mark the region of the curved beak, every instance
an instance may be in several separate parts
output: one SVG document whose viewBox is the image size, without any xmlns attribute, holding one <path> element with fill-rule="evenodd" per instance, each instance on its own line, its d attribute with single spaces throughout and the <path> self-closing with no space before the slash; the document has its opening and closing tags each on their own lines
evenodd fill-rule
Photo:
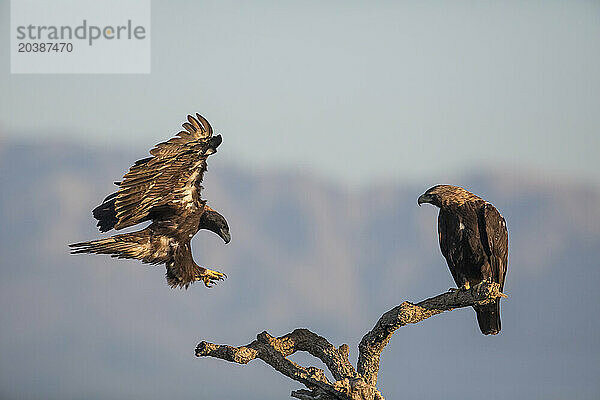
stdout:
<svg viewBox="0 0 600 400">
<path fill-rule="evenodd" d="M 219 236 L 224 240 L 225 244 L 229 243 L 231 239 L 231 236 L 228 230 L 222 229 Z"/>
<path fill-rule="evenodd" d="M 424 203 L 430 203 L 432 199 L 429 195 L 425 194 L 424 194 L 420 196 L 419 197 L 417 202 L 419 206 Z"/>
</svg>

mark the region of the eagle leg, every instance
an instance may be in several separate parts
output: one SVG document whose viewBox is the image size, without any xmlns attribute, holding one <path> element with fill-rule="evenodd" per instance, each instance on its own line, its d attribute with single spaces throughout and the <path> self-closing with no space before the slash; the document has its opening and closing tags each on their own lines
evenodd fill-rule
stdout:
<svg viewBox="0 0 600 400">
<path fill-rule="evenodd" d="M 215 285 L 218 281 L 223 280 L 228 277 L 225 274 L 217 271 L 201 267 L 198 267 L 199 270 L 195 278 L 196 281 L 203 281 L 206 287 L 211 287 Z"/>
</svg>

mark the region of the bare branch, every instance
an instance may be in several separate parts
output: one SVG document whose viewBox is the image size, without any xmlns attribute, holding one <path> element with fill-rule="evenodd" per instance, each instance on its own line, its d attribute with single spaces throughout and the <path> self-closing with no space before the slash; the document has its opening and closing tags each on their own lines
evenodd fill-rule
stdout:
<svg viewBox="0 0 600 400">
<path fill-rule="evenodd" d="M 385 400 L 376 387 L 381 353 L 396 330 L 404 325 L 417 323 L 432 316 L 452 309 L 489 303 L 499 297 L 506 297 L 499 290 L 499 284 L 484 282 L 468 290 L 454 290 L 414 304 L 405 302 L 385 313 L 378 321 L 372 330 L 364 336 L 359 345 L 358 373 L 348 360 L 349 348 L 345 343 L 337 348 L 326 339 L 306 329 L 297 329 L 286 335 L 279 337 L 273 337 L 265 331 L 257 335 L 257 339 L 246 346 L 235 347 L 215 344 L 203 341 L 196 347 L 196 357 L 213 357 L 241 364 L 245 364 L 257 358 L 261 359 L 281 373 L 305 385 L 307 389 L 298 390 L 291 393 L 292 397 L 304 400 Z M 297 351 L 305 351 L 324 362 L 336 380 L 330 383 L 323 370 L 315 367 L 303 367 L 286 358 Z"/>
<path fill-rule="evenodd" d="M 483 282 L 468 290 L 455 290 L 427 299 L 416 304 L 405 302 L 383 314 L 372 330 L 365 335 L 359 345 L 358 373 L 371 385 L 376 385 L 381 353 L 397 329 L 407 324 L 414 324 L 422 321 L 434 315 L 457 308 L 472 306 L 478 304 L 485 304 L 505 295 L 500 292 L 498 283 Z"/>
<path fill-rule="evenodd" d="M 338 350 L 324 338 L 306 329 L 296 329 L 291 333 L 277 338 L 272 336 L 265 331 L 257 335 L 257 339 L 246 346 L 234 347 L 226 345 L 220 345 L 204 342 L 199 343 L 196 349 L 196 357 L 208 356 L 223 359 L 227 361 L 245 364 L 256 358 L 260 358 L 276 370 L 292 379 L 302 383 L 307 387 L 316 391 L 321 395 L 328 393 L 337 399 L 347 399 L 348 397 L 329 381 L 322 370 L 314 367 L 305 368 L 286 358 L 297 351 L 305 351 L 322 360 L 337 380 L 350 376 L 357 378 L 358 374 L 348 360 L 348 345 L 342 345 Z"/>
</svg>

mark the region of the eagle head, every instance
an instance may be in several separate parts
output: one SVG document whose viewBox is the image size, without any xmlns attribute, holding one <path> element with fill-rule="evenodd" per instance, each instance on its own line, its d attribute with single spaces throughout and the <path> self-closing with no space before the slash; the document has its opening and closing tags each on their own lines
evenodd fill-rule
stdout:
<svg viewBox="0 0 600 400">
<path fill-rule="evenodd" d="M 205 151 L 204 154 L 206 155 L 210 155 L 216 153 L 217 151 L 218 146 L 222 143 L 222 139 L 221 135 L 217 135 L 212 137 L 208 140 L 208 146 Z"/>
<path fill-rule="evenodd" d="M 461 205 L 469 201 L 479 200 L 479 197 L 460 187 L 449 185 L 436 185 L 428 190 L 418 198 L 418 204 L 419 206 L 424 203 L 428 203 L 441 208 L 450 205 Z"/>
<path fill-rule="evenodd" d="M 221 214 L 207 206 L 205 206 L 205 211 L 202 215 L 200 219 L 199 225 L 199 229 L 206 229 L 211 231 L 215 233 L 223 239 L 226 244 L 230 242 L 231 237 L 228 224 L 226 220 Z"/>
</svg>

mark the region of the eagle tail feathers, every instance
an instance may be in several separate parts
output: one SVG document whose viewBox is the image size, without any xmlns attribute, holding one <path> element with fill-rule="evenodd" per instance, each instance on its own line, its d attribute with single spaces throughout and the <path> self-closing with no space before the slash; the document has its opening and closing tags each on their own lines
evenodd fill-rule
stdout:
<svg viewBox="0 0 600 400">
<path fill-rule="evenodd" d="M 499 333 L 501 329 L 500 308 L 500 301 L 498 298 L 495 302 L 483 306 L 479 306 L 475 307 L 475 312 L 476 310 L 478 324 L 481 331 L 484 335 L 495 335 Z"/>
<path fill-rule="evenodd" d="M 157 264 L 165 262 L 165 258 L 153 251 L 149 235 L 145 229 L 141 231 L 116 235 L 106 238 L 91 241 L 69 244 L 71 250 L 71 254 L 81 254 L 85 253 L 96 254 L 106 254 L 116 258 L 134 259 L 138 259 L 145 263 Z"/>
</svg>

